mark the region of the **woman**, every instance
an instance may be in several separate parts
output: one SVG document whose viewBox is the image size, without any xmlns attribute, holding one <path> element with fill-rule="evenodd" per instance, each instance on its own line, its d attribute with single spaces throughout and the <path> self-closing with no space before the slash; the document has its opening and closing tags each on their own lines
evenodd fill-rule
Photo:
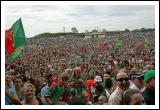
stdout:
<svg viewBox="0 0 160 110">
<path fill-rule="evenodd" d="M 21 102 L 24 98 L 23 85 L 22 78 L 19 76 L 15 77 L 13 80 L 13 84 L 15 85 L 15 89 L 19 99 L 20 99 Z"/>
<path fill-rule="evenodd" d="M 26 84 L 24 87 L 24 96 L 25 96 L 24 100 L 21 101 L 21 104 L 24 105 L 39 105 L 39 103 L 37 99 L 36 100 L 35 91 L 36 90 L 35 87 L 31 84 Z"/>
<path fill-rule="evenodd" d="M 145 103 L 144 104 L 144 99 L 142 95 L 138 90 L 133 89 L 129 89 L 125 91 L 123 95 L 123 104 L 126 105 L 144 105 Z"/>
<path fill-rule="evenodd" d="M 5 105 L 10 105 L 19 104 L 20 101 L 15 90 L 15 88 L 11 80 L 11 77 L 8 75 L 6 75 L 5 80 Z"/>
<path fill-rule="evenodd" d="M 76 89 L 77 93 L 76 96 L 80 97 L 80 96 L 82 92 L 82 90 L 85 86 L 85 84 L 82 79 L 80 79 L 81 70 L 80 67 L 76 67 L 74 70 L 72 78 L 69 84 L 67 85 L 70 86 L 75 89 Z"/>
</svg>

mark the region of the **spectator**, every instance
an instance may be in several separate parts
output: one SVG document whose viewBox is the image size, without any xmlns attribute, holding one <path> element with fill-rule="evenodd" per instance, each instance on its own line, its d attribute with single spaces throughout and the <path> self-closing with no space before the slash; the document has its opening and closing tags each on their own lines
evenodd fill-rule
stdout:
<svg viewBox="0 0 160 110">
<path fill-rule="evenodd" d="M 98 104 L 101 105 L 106 105 L 107 103 L 107 97 L 103 96 L 100 96 L 98 99 Z"/>
<path fill-rule="evenodd" d="M 143 89 L 144 85 L 144 81 L 143 78 L 144 80 L 144 75 L 140 73 L 134 73 L 130 75 L 132 76 L 131 77 L 132 83 L 130 87 L 130 89 L 134 89 L 140 91 Z"/>
<path fill-rule="evenodd" d="M 138 90 L 133 89 L 130 89 L 126 90 L 123 94 L 123 104 L 126 105 L 144 105 L 145 104 L 144 99 L 142 95 Z"/>
<path fill-rule="evenodd" d="M 155 70 L 151 70 L 147 71 L 144 75 L 144 80 L 147 84 L 146 83 L 146 87 L 142 94 L 144 98 L 146 104 L 149 105 L 154 105 L 155 103 Z"/>
<path fill-rule="evenodd" d="M 39 103 L 35 95 L 35 93 L 36 89 L 35 89 L 34 85 L 30 84 L 26 84 L 25 86 L 24 84 L 24 93 L 25 97 L 24 100 L 23 99 L 20 103 L 23 105 L 39 105 Z"/>
<path fill-rule="evenodd" d="M 123 72 L 119 72 L 116 76 L 116 79 L 117 83 L 116 81 L 117 87 L 116 88 L 110 96 L 109 99 L 108 103 L 111 105 L 119 105 L 122 101 L 122 96 L 123 92 L 129 88 L 129 78 L 127 74 L 128 73 Z"/>
<path fill-rule="evenodd" d="M 5 80 L 5 105 L 10 105 L 19 104 L 20 100 L 21 99 L 19 99 L 14 86 L 11 80 L 11 77 L 8 75 L 6 75 Z"/>
<path fill-rule="evenodd" d="M 21 102 L 24 98 L 23 84 L 22 78 L 19 76 L 18 76 L 14 78 L 13 83 L 15 85 L 15 89 L 19 99 L 20 99 Z"/>
<path fill-rule="evenodd" d="M 104 96 L 106 96 L 108 100 L 112 91 L 113 83 L 111 78 L 107 78 L 106 80 L 105 78 L 105 85 L 104 94 L 103 92 Z"/>
<path fill-rule="evenodd" d="M 44 105 L 48 103 L 46 102 L 48 90 L 52 83 L 53 79 L 53 75 L 50 73 L 48 74 L 46 74 L 45 78 L 47 82 L 47 83 L 41 90 L 41 100 Z"/>
<path fill-rule="evenodd" d="M 79 97 L 75 97 L 71 100 L 70 105 L 87 105 L 87 101 Z"/>
</svg>

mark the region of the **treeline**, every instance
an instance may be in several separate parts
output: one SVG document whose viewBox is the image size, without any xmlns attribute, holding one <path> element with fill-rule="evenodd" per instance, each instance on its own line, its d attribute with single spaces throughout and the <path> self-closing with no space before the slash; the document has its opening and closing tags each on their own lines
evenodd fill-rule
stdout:
<svg viewBox="0 0 160 110">
<path fill-rule="evenodd" d="M 132 30 L 126 29 L 123 31 L 118 30 L 120 31 L 106 31 L 105 34 L 108 34 L 106 35 L 111 34 L 122 34 L 126 32 L 146 32 L 155 31 L 155 29 L 153 28 L 140 28 L 142 29 L 138 29 Z"/>
<path fill-rule="evenodd" d="M 67 37 L 71 36 L 78 37 L 84 37 L 85 35 L 85 33 L 80 33 L 66 32 L 65 33 L 61 32 L 59 33 L 43 33 L 35 36 L 32 38 L 42 38 L 57 37 L 62 37 L 60 36 Z M 122 34 L 126 32 L 146 32 L 153 31 L 156 29 L 152 28 L 142 28 L 133 30 L 126 29 L 122 31 L 121 30 L 117 31 L 119 30 L 113 31 L 108 31 L 102 32 L 107 35 Z"/>
<path fill-rule="evenodd" d="M 66 37 L 71 36 L 80 37 L 84 37 L 85 33 L 75 33 L 70 32 L 66 33 L 43 33 L 35 36 L 34 38 L 43 38 L 56 37 Z"/>
</svg>

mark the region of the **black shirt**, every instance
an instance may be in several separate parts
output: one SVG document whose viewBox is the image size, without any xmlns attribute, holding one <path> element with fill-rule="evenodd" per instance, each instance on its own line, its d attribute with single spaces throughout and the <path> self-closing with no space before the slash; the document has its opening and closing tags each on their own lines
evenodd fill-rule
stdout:
<svg viewBox="0 0 160 110">
<path fill-rule="evenodd" d="M 143 92 L 142 94 L 144 98 L 146 104 L 149 105 L 155 105 L 155 90 L 151 89 L 147 87 Z"/>
</svg>

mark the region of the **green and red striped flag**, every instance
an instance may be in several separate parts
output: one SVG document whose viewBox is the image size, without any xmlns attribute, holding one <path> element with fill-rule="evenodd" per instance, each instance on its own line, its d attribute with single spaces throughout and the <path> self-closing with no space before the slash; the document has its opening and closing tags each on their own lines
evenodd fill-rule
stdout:
<svg viewBox="0 0 160 110">
<path fill-rule="evenodd" d="M 21 19 L 21 18 L 15 22 L 10 29 L 6 30 L 5 33 L 5 48 L 8 54 L 12 56 L 8 59 L 10 59 L 12 61 L 19 57 L 21 53 L 21 50 L 23 50 L 18 48 L 22 47 L 26 42 L 26 39 L 24 31 L 23 26 Z"/>
</svg>

